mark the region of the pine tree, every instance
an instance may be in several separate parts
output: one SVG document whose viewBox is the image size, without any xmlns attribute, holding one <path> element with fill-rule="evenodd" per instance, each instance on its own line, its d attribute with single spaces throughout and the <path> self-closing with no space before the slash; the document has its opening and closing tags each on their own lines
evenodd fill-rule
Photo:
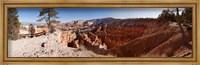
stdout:
<svg viewBox="0 0 200 65">
<path fill-rule="evenodd" d="M 183 12 L 182 13 L 183 24 L 187 26 L 192 26 L 192 8 L 185 8 Z"/>
<path fill-rule="evenodd" d="M 161 23 L 161 21 L 164 22 L 173 21 L 174 23 L 175 19 L 175 15 L 172 10 L 171 12 L 170 9 L 166 9 L 168 10 L 163 10 L 161 14 L 158 16 L 158 19 Z"/>
<path fill-rule="evenodd" d="M 60 21 L 54 20 L 49 21 L 52 23 L 60 23 Z"/>
<path fill-rule="evenodd" d="M 168 22 L 174 20 L 174 22 L 177 22 L 180 29 L 180 31 L 182 34 L 182 43 L 180 44 L 182 44 L 187 47 L 187 48 L 192 49 L 192 46 L 188 44 L 185 40 L 186 35 L 184 29 L 183 25 L 187 26 L 185 27 L 190 27 L 192 24 L 192 9 L 190 8 L 186 8 L 183 10 L 181 15 L 179 14 L 180 10 L 179 8 L 174 8 L 176 9 L 171 9 L 171 11 L 169 10 L 163 10 L 163 12 L 159 15 L 158 19 L 162 21 Z M 169 13 L 170 11 L 172 15 L 170 17 L 170 13 Z"/>
<path fill-rule="evenodd" d="M 18 12 L 16 8 L 9 8 L 8 11 L 8 38 L 11 39 L 15 40 L 19 38 L 19 34 L 20 26 L 21 25 L 19 21 L 18 17 L 17 13 L 18 15 Z"/>
<path fill-rule="evenodd" d="M 40 11 L 39 17 L 41 18 L 37 20 L 37 22 L 41 22 L 41 21 L 45 20 L 48 27 L 50 33 L 54 32 L 55 30 L 51 24 L 50 20 L 51 21 L 53 19 L 59 18 L 57 16 L 58 12 L 55 12 L 57 11 L 53 8 L 42 8 Z"/>
</svg>

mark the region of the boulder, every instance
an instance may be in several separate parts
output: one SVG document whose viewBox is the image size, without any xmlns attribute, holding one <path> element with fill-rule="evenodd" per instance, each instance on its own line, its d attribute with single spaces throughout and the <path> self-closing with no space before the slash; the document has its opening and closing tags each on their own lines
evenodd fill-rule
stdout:
<svg viewBox="0 0 200 65">
<path fill-rule="evenodd" d="M 60 38 L 60 42 L 65 45 L 69 45 L 67 44 L 71 42 L 75 39 L 76 39 L 76 34 L 74 32 L 70 31 L 62 31 Z"/>
</svg>

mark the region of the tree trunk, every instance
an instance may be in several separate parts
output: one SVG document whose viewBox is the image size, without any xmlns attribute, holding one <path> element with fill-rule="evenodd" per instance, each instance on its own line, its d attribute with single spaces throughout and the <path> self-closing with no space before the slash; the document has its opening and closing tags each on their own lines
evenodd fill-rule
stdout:
<svg viewBox="0 0 200 65">
<path fill-rule="evenodd" d="M 183 39 L 182 43 L 188 48 L 191 49 L 193 47 L 187 43 L 184 38 L 186 37 L 184 33 L 184 30 L 181 24 L 181 21 L 183 20 L 180 19 L 179 10 L 180 9 L 176 8 L 177 12 L 178 21 L 177 21 L 180 28 L 181 34 L 182 32 L 182 38 L 183 36 L 182 41 Z"/>
<path fill-rule="evenodd" d="M 177 15 L 178 20 L 177 21 L 181 32 L 183 37 L 185 37 L 184 30 L 181 24 L 181 21 L 179 13 L 179 9 L 177 8 L 176 7 Z"/>
<path fill-rule="evenodd" d="M 51 24 L 50 19 L 51 21 L 50 16 L 50 12 L 49 10 L 48 17 L 48 28 L 50 33 L 52 33 L 53 32 L 51 26 Z"/>
</svg>

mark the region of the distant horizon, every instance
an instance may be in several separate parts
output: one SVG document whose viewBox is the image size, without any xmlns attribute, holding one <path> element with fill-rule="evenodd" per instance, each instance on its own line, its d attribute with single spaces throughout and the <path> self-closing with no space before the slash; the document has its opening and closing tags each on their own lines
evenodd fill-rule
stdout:
<svg viewBox="0 0 200 65">
<path fill-rule="evenodd" d="M 112 18 L 119 19 L 136 18 L 156 18 L 163 12 L 161 11 L 165 10 L 169 8 L 55 8 L 55 9 L 59 14 L 57 15 L 59 18 L 55 20 L 61 21 L 61 23 L 65 23 L 74 21 L 79 20 L 90 20 L 95 19 L 106 18 L 110 17 Z M 40 9 L 41 8 L 17 8 L 19 17 L 19 21 L 21 22 L 36 23 L 38 23 L 35 21 L 39 19 L 38 17 Z M 44 21 L 42 22 L 37 22 L 40 23 L 47 23 Z M 183 9 L 182 7 L 181 9 Z"/>
<path fill-rule="evenodd" d="M 138 19 L 136 18 L 118 18 L 108 17 L 104 17 L 107 18 L 120 19 Z M 36 22 L 20 22 L 23 23 L 47 23 L 43 21 L 44 22 L 38 22 L 34 21 Z M 70 21 L 68 22 L 80 21 L 84 19 L 81 19 L 77 20 Z M 102 18 L 94 18 L 97 19 L 104 19 Z M 86 19 L 89 20 L 94 20 L 92 19 Z M 66 22 L 60 22 L 63 23 L 68 23 Z M 158 19 L 156 18 L 151 18 L 154 19 Z M 148 16 L 147 18 L 149 18 Z M 85 19 L 85 21 L 86 21 L 86 20 Z"/>
</svg>

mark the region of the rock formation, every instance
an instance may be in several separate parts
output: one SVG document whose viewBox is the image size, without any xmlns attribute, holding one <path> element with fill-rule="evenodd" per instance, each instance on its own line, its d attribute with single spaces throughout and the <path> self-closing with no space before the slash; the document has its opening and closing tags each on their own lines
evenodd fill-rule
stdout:
<svg viewBox="0 0 200 65">
<path fill-rule="evenodd" d="M 193 45 L 188 43 L 192 41 L 192 39 L 191 32 L 187 30 L 187 28 L 183 26 L 186 36 L 185 38 L 182 37 L 182 33 L 179 28 L 177 24 L 173 22 L 165 23 L 158 22 L 157 19 L 117 19 L 109 18 L 107 19 L 100 19 L 94 20 L 93 19 L 94 23 L 88 27 L 86 25 L 86 28 L 78 29 L 79 28 L 81 28 L 81 26 L 77 28 L 74 31 L 75 32 L 69 31 L 62 32 L 60 37 L 61 39 L 61 43 L 68 46 L 68 47 L 79 48 L 83 48 L 94 52 L 95 53 L 104 55 L 108 55 L 112 54 L 112 55 L 120 57 L 184 57 L 188 56 L 191 57 L 191 52 L 192 54 L 191 48 L 187 47 L 189 44 L 189 46 Z M 186 42 L 187 43 L 183 44 L 182 40 L 185 40 Z M 182 53 L 184 54 L 179 54 L 178 52 Z"/>
</svg>

